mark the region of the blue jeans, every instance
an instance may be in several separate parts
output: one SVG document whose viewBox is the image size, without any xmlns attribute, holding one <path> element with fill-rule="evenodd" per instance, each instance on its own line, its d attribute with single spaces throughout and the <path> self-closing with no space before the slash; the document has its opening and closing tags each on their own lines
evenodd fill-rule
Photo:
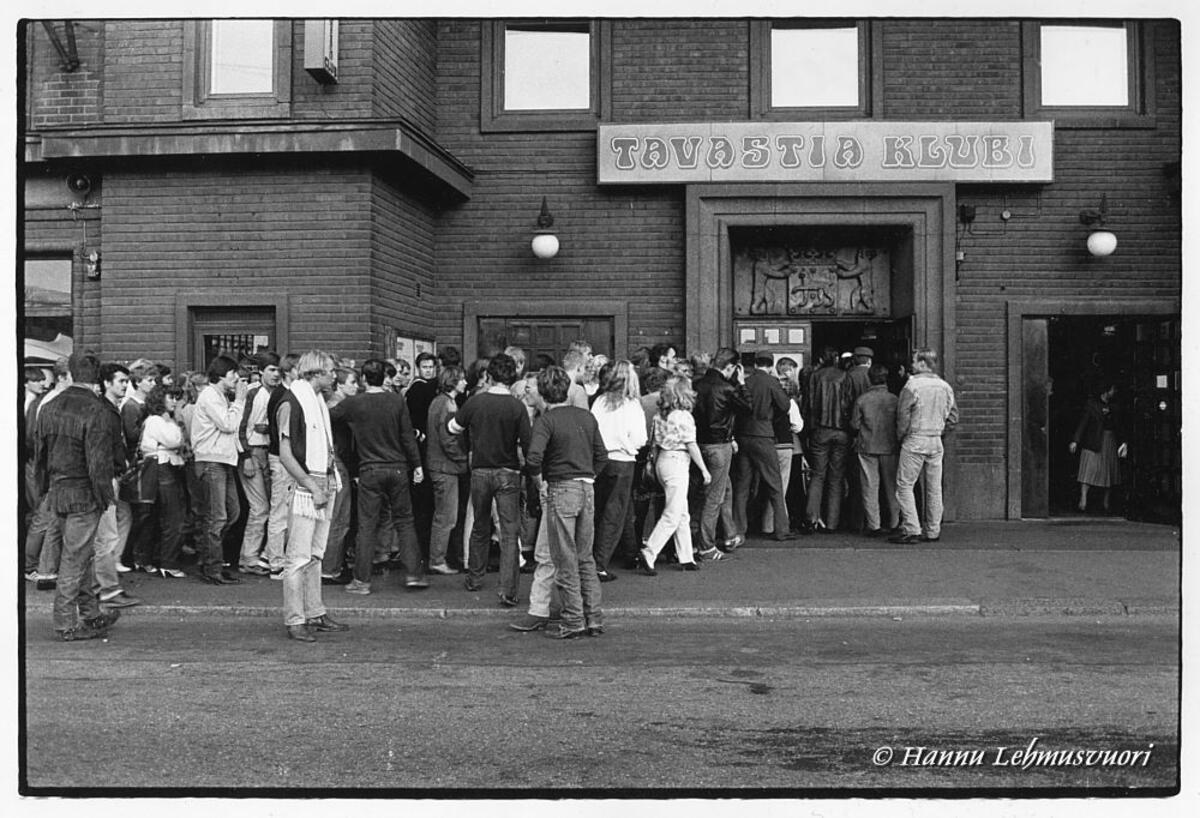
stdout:
<svg viewBox="0 0 1200 818">
<path fill-rule="evenodd" d="M 596 526 L 594 549 L 596 570 L 607 571 L 611 559 L 621 539 L 632 500 L 632 490 L 635 466 L 634 461 L 622 461 L 609 459 L 595 478 L 594 492 L 599 515 Z"/>
<path fill-rule="evenodd" d="M 426 474 L 432 484 L 434 501 L 434 509 L 431 524 L 429 559 L 430 565 L 441 565 L 446 563 L 449 544 L 453 530 L 457 527 L 462 516 L 459 487 L 463 475 L 431 471 Z"/>
<path fill-rule="evenodd" d="M 939 538 L 943 513 L 942 482 L 942 470 L 944 450 L 941 438 L 936 436 L 911 435 L 901 443 L 896 482 L 896 496 L 900 517 L 900 524 L 908 535 L 924 534 L 928 538 Z M 914 487 L 918 479 L 923 478 L 924 492 L 924 519 L 919 520 L 915 500 Z"/>
<path fill-rule="evenodd" d="M 732 443 L 719 443 L 717 444 L 700 444 L 701 455 L 711 475 L 711 482 L 705 487 L 704 502 L 701 514 L 699 533 L 700 549 L 708 552 L 717 545 L 716 532 L 719 518 L 726 538 L 731 538 L 739 533 L 733 518 L 732 488 L 730 478 L 730 470 L 734 455 Z"/>
<path fill-rule="evenodd" d="M 101 612 L 95 587 L 96 583 L 94 569 L 94 538 L 101 516 L 100 510 L 59 515 L 63 538 L 61 556 L 53 606 L 53 627 L 59 631 L 69 630 L 77 626 L 80 618 L 87 619 L 98 616 Z"/>
<path fill-rule="evenodd" d="M 321 590 L 321 564 L 330 528 L 330 520 L 307 517 L 290 510 L 288 522 L 289 537 L 284 557 L 284 568 L 282 576 L 285 625 L 299 625 L 310 619 L 322 616 L 326 613 Z M 321 475 L 312 477 L 327 494 L 333 486 L 332 477 Z"/>
<path fill-rule="evenodd" d="M 592 484 L 578 480 L 549 482 L 543 514 L 548 525 L 551 554 L 555 569 L 555 584 L 561 596 L 563 626 L 570 629 L 602 625 L 601 590 L 593 552 L 594 524 L 594 490 Z"/>
<path fill-rule="evenodd" d="M 242 467 L 238 471 L 249 508 L 247 515 L 239 560 L 240 567 L 249 567 L 255 565 L 262 553 L 269 515 L 270 507 L 269 489 L 270 485 L 268 447 L 256 446 L 250 448 L 248 459 L 254 463 L 254 475 L 246 476 Z"/>
<path fill-rule="evenodd" d="M 223 558 L 223 539 L 230 526 L 240 518 L 241 509 L 237 490 L 235 466 L 222 463 L 196 461 L 195 466 L 202 496 L 201 511 L 196 547 L 198 565 L 207 576 L 216 576 L 221 573 Z"/>
<path fill-rule="evenodd" d="M 385 505 L 390 514 L 390 521 L 398 542 L 400 558 L 404 565 L 407 576 L 419 576 L 423 574 L 420 551 L 414 522 L 410 491 L 408 467 L 367 467 L 360 469 L 358 506 L 359 518 L 359 529 L 354 568 L 354 578 L 363 583 L 370 583 L 372 566 L 379 540 L 380 517 Z"/>
<path fill-rule="evenodd" d="M 520 524 L 519 507 L 521 480 L 519 471 L 505 468 L 482 468 L 471 471 L 471 503 L 474 514 L 474 524 L 471 531 L 468 565 L 468 582 L 477 585 L 481 583 L 485 575 L 490 544 L 492 503 L 495 502 L 500 525 L 500 593 L 513 599 L 517 598 L 519 587 L 518 529 Z"/>
<path fill-rule="evenodd" d="M 50 506 L 49 495 L 42 497 L 26 536 L 24 572 L 37 571 L 42 574 L 57 574 L 61 554 L 62 542 L 62 523 L 58 515 Z"/>
<path fill-rule="evenodd" d="M 810 438 L 809 461 L 811 472 L 806 509 L 807 522 L 812 523 L 822 520 L 828 529 L 833 530 L 839 527 L 846 458 L 849 446 L 849 435 L 842 430 L 826 427 L 816 428 Z"/>
</svg>

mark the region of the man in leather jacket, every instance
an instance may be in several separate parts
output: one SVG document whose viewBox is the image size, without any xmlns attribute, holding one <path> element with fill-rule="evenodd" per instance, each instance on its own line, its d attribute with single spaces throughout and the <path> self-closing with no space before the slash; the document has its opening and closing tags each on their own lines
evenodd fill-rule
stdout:
<svg viewBox="0 0 1200 818">
<path fill-rule="evenodd" d="M 849 413 L 848 392 L 844 387 L 846 372 L 838 366 L 838 352 L 832 347 L 824 347 L 820 360 L 821 366 L 810 377 L 803 414 L 806 428 L 809 432 L 809 462 L 812 472 L 808 490 L 805 530 L 832 533 L 839 527 L 846 457 L 849 443 L 848 424 Z"/>
<path fill-rule="evenodd" d="M 783 541 L 792 539 L 776 445 L 775 420 L 788 415 L 790 401 L 774 374 L 774 359 L 770 353 L 760 352 L 755 355 L 755 370 L 744 379 L 750 403 L 750 412 L 740 415 L 735 424 L 735 433 L 739 449 L 734 469 L 734 521 L 739 533 L 744 535 L 747 529 L 747 507 L 753 484 L 753 476 L 757 475 L 760 487 L 764 490 L 774 515 L 772 540 Z"/>
<path fill-rule="evenodd" d="M 750 412 L 749 396 L 741 382 L 742 374 L 738 352 L 730 348 L 722 348 L 716 353 L 704 375 L 692 382 L 696 397 L 693 413 L 697 429 L 697 442 L 712 479 L 706 490 L 700 525 L 698 559 L 719 560 L 723 554 L 716 541 L 717 520 L 721 520 L 726 537 L 722 545 L 731 550 L 745 541 L 734 525 L 730 468 L 736 448 L 733 438 L 735 416 Z"/>
</svg>

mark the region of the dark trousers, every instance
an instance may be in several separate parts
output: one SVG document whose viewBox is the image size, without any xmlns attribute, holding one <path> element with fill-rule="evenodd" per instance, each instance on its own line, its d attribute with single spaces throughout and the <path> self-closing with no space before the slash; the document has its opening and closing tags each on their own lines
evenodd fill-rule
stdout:
<svg viewBox="0 0 1200 818">
<path fill-rule="evenodd" d="M 420 552 L 414 522 L 410 491 L 410 482 L 407 467 L 367 467 L 360 468 L 358 501 L 359 523 L 359 535 L 354 564 L 354 578 L 364 583 L 370 582 L 373 559 L 379 538 L 379 518 L 384 507 L 389 512 L 401 559 L 408 577 L 423 575 Z"/>
<path fill-rule="evenodd" d="M 790 530 L 784 492 L 774 438 L 746 436 L 738 439 L 738 451 L 734 465 L 733 494 L 733 519 L 739 533 L 744 534 L 747 530 L 747 507 L 752 488 L 752 476 L 757 475 L 759 483 L 774 511 L 774 530 L 783 534 Z"/>
<path fill-rule="evenodd" d="M 241 513 L 235 467 L 224 463 L 198 461 L 194 464 L 198 483 L 202 497 L 196 547 L 198 564 L 207 575 L 215 576 L 221 573 L 223 558 L 223 539 L 227 531 L 238 519 Z"/>
<path fill-rule="evenodd" d="M 160 568 L 179 569 L 181 560 L 183 531 L 186 512 L 186 498 L 183 483 L 184 479 L 181 467 L 160 464 L 157 468 L 157 495 L 155 504 L 137 504 L 134 511 L 136 521 L 140 506 L 149 506 L 154 512 L 142 521 L 142 528 L 138 530 L 134 553 L 134 561 L 141 565 L 152 565 Z"/>
<path fill-rule="evenodd" d="M 827 427 L 817 427 L 810 438 L 809 463 L 812 472 L 809 487 L 806 511 L 807 520 L 811 523 L 822 520 L 828 529 L 834 530 L 839 527 L 842 498 L 844 489 L 845 463 L 850 439 L 845 431 Z"/>
<path fill-rule="evenodd" d="M 471 500 L 474 517 L 473 527 L 470 533 L 468 566 L 469 582 L 480 584 L 485 576 L 491 537 L 491 511 L 494 500 L 496 506 L 500 527 L 500 592 L 511 598 L 517 598 L 519 587 L 519 559 L 517 538 L 520 523 L 519 506 L 521 476 L 518 470 L 504 468 L 473 469 L 471 476 Z"/>
<path fill-rule="evenodd" d="M 632 487 L 635 465 L 634 461 L 620 461 L 609 459 L 595 478 L 594 490 L 596 507 L 594 550 L 596 570 L 607 571 L 612 556 L 621 540 L 632 499 Z"/>
</svg>

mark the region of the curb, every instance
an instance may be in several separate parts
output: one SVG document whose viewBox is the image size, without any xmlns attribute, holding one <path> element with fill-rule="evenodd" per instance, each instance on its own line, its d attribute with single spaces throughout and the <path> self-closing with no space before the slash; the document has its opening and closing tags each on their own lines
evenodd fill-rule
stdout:
<svg viewBox="0 0 1200 818">
<path fill-rule="evenodd" d="M 824 618 L 902 618 L 1052 616 L 1178 616 L 1180 606 L 1176 601 L 1148 600 L 1129 601 L 1032 599 L 973 603 L 967 600 L 939 600 L 935 602 L 906 604 L 822 604 L 743 606 L 625 606 L 605 608 L 605 617 L 672 618 L 749 618 L 766 620 Z M 474 619 L 509 618 L 521 608 L 421 608 L 326 606 L 335 616 L 370 619 Z M 283 616 L 283 606 L 257 606 L 239 605 L 223 606 L 142 604 L 138 609 L 165 616 L 217 616 L 278 618 Z M 52 605 L 26 605 L 26 613 L 51 614 Z"/>
</svg>

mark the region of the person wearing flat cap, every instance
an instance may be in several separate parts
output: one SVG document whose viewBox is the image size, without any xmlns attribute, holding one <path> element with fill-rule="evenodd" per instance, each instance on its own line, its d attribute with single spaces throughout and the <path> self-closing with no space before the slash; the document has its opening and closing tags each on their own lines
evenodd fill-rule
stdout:
<svg viewBox="0 0 1200 818">
<path fill-rule="evenodd" d="M 842 387 L 845 392 L 844 404 L 847 408 L 846 424 L 852 436 L 856 433 L 850 422 L 854 407 L 859 397 L 870 389 L 869 371 L 874 357 L 874 351 L 869 347 L 861 345 L 854 348 L 850 367 L 844 380 Z M 863 527 L 864 519 L 859 469 L 855 468 L 847 468 L 846 475 L 849 485 L 848 501 L 845 515 L 847 522 L 852 530 L 857 531 Z M 852 439 L 851 450 L 855 450 Z"/>
</svg>

